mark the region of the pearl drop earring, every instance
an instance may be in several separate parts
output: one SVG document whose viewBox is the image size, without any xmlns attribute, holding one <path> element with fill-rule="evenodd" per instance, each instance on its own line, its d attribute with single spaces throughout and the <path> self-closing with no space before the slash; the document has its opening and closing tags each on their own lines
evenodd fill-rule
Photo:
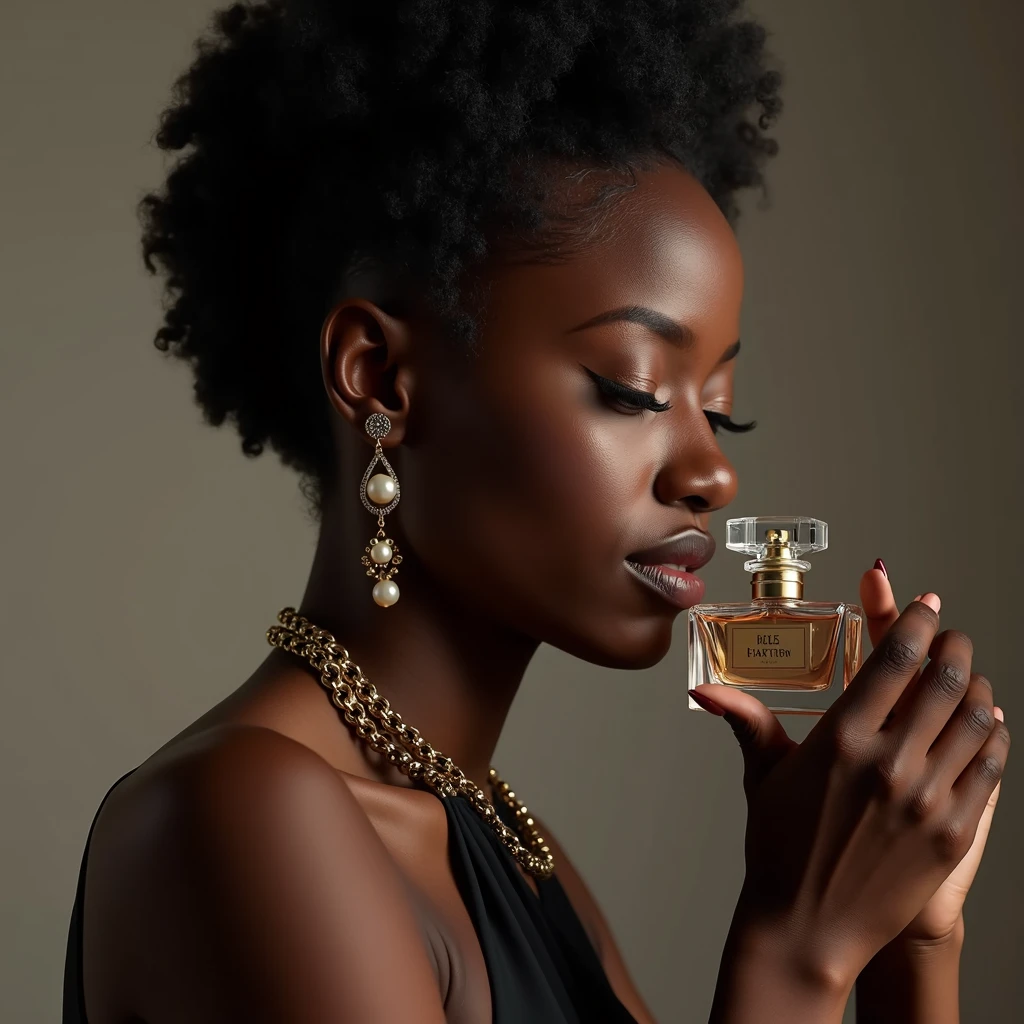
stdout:
<svg viewBox="0 0 1024 1024">
<path fill-rule="evenodd" d="M 361 561 L 367 568 L 366 574 L 378 580 L 372 591 L 373 600 L 380 606 L 387 608 L 399 599 L 399 589 L 392 579 L 403 559 L 393 539 L 385 535 L 384 516 L 396 506 L 400 497 L 400 488 L 393 469 L 384 455 L 380 440 L 391 430 L 391 422 L 388 416 L 375 412 L 366 419 L 365 428 L 367 434 L 375 439 L 375 453 L 363 476 L 360 488 L 360 498 L 365 508 L 377 516 L 379 530 L 365 548 Z M 378 461 L 387 469 L 387 473 L 371 474 Z"/>
</svg>

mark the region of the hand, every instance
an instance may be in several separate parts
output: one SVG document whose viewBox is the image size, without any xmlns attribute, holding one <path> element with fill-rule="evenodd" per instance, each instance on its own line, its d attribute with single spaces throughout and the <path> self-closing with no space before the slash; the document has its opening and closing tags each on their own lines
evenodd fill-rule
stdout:
<svg viewBox="0 0 1024 1024">
<path fill-rule="evenodd" d="M 1002 782 L 996 785 L 983 812 L 971 847 L 914 919 L 895 940 L 911 944 L 932 945 L 961 937 L 963 928 L 962 908 L 984 852 Z M 885 569 L 874 568 L 863 575 L 860 585 L 860 597 L 867 621 L 868 632 L 873 646 L 877 646 L 900 614 Z M 1000 708 L 993 707 L 993 713 L 1000 722 L 1004 719 Z"/>
<path fill-rule="evenodd" d="M 925 594 L 892 623 L 856 677 L 800 745 L 789 739 L 776 717 L 755 697 L 727 686 L 706 685 L 691 692 L 717 704 L 736 733 L 744 755 L 744 787 L 747 797 L 746 876 L 734 926 L 764 936 L 805 974 L 850 985 L 873 955 L 913 923 L 973 844 L 980 821 L 1003 770 L 1009 745 L 1009 731 L 994 717 L 991 686 L 972 672 L 970 639 L 949 630 L 938 635 L 938 597 Z"/>
</svg>

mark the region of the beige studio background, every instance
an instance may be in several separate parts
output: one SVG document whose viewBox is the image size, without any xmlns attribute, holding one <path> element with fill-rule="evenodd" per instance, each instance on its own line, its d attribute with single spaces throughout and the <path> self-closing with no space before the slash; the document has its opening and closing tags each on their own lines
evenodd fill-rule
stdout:
<svg viewBox="0 0 1024 1024">
<path fill-rule="evenodd" d="M 243 680 L 268 651 L 263 634 L 281 605 L 299 600 L 314 543 L 292 476 L 272 459 L 246 460 L 234 432 L 203 426 L 184 367 L 167 363 L 150 343 L 159 317 L 157 285 L 142 270 L 133 204 L 162 177 L 159 153 L 147 140 L 213 4 L 203 0 L 4 1 L 0 29 L 2 92 L 2 506 L 2 677 L 0 1017 L 13 1022 L 57 1021 L 67 926 L 86 832 L 107 786 Z M 749 273 L 736 413 L 761 420 L 757 433 L 724 439 L 743 480 L 732 514 L 809 513 L 830 522 L 834 548 L 817 559 L 808 597 L 855 597 L 858 574 L 882 555 L 902 600 L 930 588 L 944 596 L 944 622 L 968 631 L 1021 746 L 1024 737 L 1018 649 L 1021 481 L 1020 237 L 1024 229 L 1021 40 L 1024 14 L 1011 0 L 760 0 L 787 76 L 780 155 L 769 170 L 773 206 L 760 213 L 751 195 L 739 233 Z M 695 1024 L 705 1017 L 742 867 L 743 808 L 738 750 L 722 721 L 684 711 L 685 631 L 680 616 L 676 645 L 662 664 L 638 675 L 598 669 L 547 648 L 541 650 L 514 708 L 494 762 L 554 827 L 605 908 L 641 989 L 664 1024 Z M 1024 1015 L 1022 897 L 1024 746 L 1012 756 L 988 851 L 968 904 L 962 1002 L 965 1022 L 1011 1022 Z M 747 592 L 740 561 L 723 547 L 706 573 L 712 598 L 741 600 Z"/>
</svg>

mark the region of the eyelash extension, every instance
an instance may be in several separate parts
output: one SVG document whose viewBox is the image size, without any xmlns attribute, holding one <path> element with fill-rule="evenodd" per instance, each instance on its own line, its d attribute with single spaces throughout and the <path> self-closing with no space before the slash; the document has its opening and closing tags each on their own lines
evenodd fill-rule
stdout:
<svg viewBox="0 0 1024 1024">
<path fill-rule="evenodd" d="M 657 401 L 652 394 L 628 387 L 616 381 L 602 376 L 587 368 L 583 367 L 595 382 L 602 394 L 635 410 L 631 415 L 639 415 L 648 410 L 656 412 L 666 411 L 671 408 L 670 403 L 662 403 Z M 756 428 L 756 421 L 745 423 L 736 423 L 728 415 L 713 411 L 705 410 L 705 415 L 715 435 L 721 430 L 734 433 L 744 433 Z"/>
<path fill-rule="evenodd" d="M 645 411 L 664 412 L 671 408 L 671 404 L 657 401 L 653 394 L 628 387 L 614 380 L 602 376 L 586 367 L 583 367 L 595 383 L 603 395 L 630 407 L 635 410 L 631 415 L 638 415 Z"/>
<path fill-rule="evenodd" d="M 729 416 L 713 411 L 705 410 L 705 414 L 712 428 L 713 433 L 717 434 L 720 429 L 735 433 L 744 433 L 753 430 L 757 425 L 756 421 L 752 421 L 745 423 L 736 423 Z"/>
</svg>

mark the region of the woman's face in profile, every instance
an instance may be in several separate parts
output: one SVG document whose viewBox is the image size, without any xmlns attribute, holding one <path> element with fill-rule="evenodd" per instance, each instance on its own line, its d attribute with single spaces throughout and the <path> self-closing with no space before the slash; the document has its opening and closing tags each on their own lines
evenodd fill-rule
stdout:
<svg viewBox="0 0 1024 1024">
<path fill-rule="evenodd" d="M 715 414 L 731 414 L 743 281 L 742 261 L 732 229 L 703 186 L 678 166 L 662 165 L 637 173 L 637 187 L 620 197 L 587 251 L 560 265 L 516 264 L 494 271 L 484 310 L 479 357 L 465 363 L 419 356 L 408 446 L 402 452 L 402 529 L 419 564 L 490 618 L 591 662 L 625 668 L 648 667 L 667 653 L 676 614 L 702 599 L 702 583 L 688 579 L 673 603 L 636 575 L 626 559 L 687 530 L 708 531 L 709 513 L 728 504 L 736 494 L 736 474 L 715 436 Z M 709 557 L 711 547 L 699 535 L 679 557 L 662 560 L 691 566 Z M 630 404 L 644 399 L 603 384 L 602 378 L 653 396 L 657 412 Z M 608 312 L 630 307 L 635 317 L 582 326 Z M 656 312 L 666 325 L 644 324 L 640 306 Z"/>
</svg>

